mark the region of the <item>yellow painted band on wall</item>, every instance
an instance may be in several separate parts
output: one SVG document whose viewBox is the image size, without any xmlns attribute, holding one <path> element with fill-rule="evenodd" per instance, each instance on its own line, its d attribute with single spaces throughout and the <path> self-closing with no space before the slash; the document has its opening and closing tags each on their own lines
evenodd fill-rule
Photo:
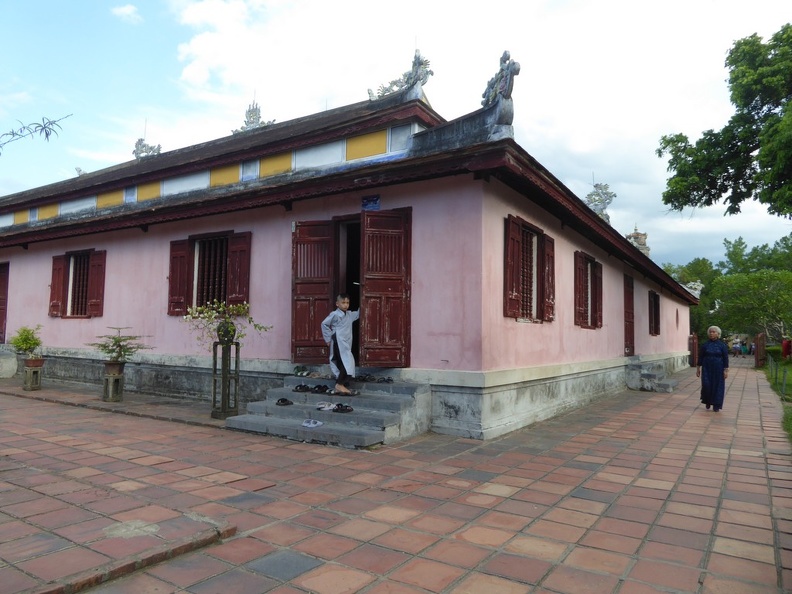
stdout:
<svg viewBox="0 0 792 594">
<path fill-rule="evenodd" d="M 292 152 L 288 152 L 262 158 L 260 161 L 260 177 L 264 177 L 274 175 L 291 171 L 292 167 Z"/>
<path fill-rule="evenodd" d="M 346 144 L 346 159 L 351 160 L 387 153 L 387 130 L 381 130 L 381 131 L 348 138 Z"/>
<path fill-rule="evenodd" d="M 103 208 L 123 204 L 124 200 L 124 194 L 123 190 L 118 190 L 112 192 L 102 193 L 97 196 L 97 208 Z"/>
<path fill-rule="evenodd" d="M 240 178 L 239 172 L 240 168 L 238 164 L 235 164 L 226 166 L 210 169 L 210 187 L 226 185 L 237 183 L 239 182 Z"/>
<path fill-rule="evenodd" d="M 21 224 L 29 222 L 29 210 L 26 210 L 14 212 L 14 224 Z"/>
<path fill-rule="evenodd" d="M 137 185 L 137 192 L 138 202 L 161 197 L 161 183 L 158 181 L 145 184 Z"/>
<path fill-rule="evenodd" d="M 38 207 L 38 219 L 41 220 L 54 218 L 58 216 L 59 210 L 59 204 L 51 204 L 47 205 Z"/>
</svg>

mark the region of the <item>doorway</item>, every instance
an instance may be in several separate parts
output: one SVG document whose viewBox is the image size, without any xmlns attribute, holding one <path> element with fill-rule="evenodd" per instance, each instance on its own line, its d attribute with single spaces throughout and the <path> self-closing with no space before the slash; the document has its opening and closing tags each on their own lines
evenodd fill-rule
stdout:
<svg viewBox="0 0 792 594">
<path fill-rule="evenodd" d="M 295 222 L 292 243 L 292 356 L 294 363 L 327 363 L 328 349 L 321 336 L 321 322 L 334 307 L 336 295 L 340 292 L 349 293 L 351 310 L 360 308 L 361 314 L 355 333 L 355 352 L 358 364 L 363 367 L 409 367 L 410 332 L 411 208 L 386 211 L 363 211 L 358 215 L 325 221 Z"/>
<path fill-rule="evenodd" d="M 349 294 L 350 304 L 350 311 L 359 310 L 361 305 L 361 224 L 358 216 L 354 219 L 338 221 L 338 279 L 335 284 L 336 288 L 335 294 L 344 293 Z M 353 325 L 353 341 L 352 352 L 356 361 L 360 360 L 359 351 L 360 323 Z"/>
</svg>

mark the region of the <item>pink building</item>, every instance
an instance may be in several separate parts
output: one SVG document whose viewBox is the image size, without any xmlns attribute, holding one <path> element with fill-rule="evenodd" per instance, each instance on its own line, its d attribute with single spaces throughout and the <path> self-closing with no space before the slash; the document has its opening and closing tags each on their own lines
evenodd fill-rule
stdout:
<svg viewBox="0 0 792 594">
<path fill-rule="evenodd" d="M 46 356 L 45 377 L 99 382 L 98 356 L 87 344 L 111 327 L 129 327 L 153 346 L 128 367 L 127 389 L 205 398 L 210 394 L 211 354 L 197 343 L 182 319 L 187 307 L 213 295 L 250 304 L 253 317 L 273 328 L 262 336 L 249 336 L 242 350 L 241 399 L 260 402 L 290 376 L 296 363 L 326 369 L 327 353 L 318 327 L 339 292 L 350 292 L 353 309 L 362 308 L 356 356 L 362 371 L 390 375 L 398 382 L 422 386 L 407 434 L 428 430 L 486 439 L 534 423 L 626 386 L 630 369 L 640 364 L 673 372 L 688 364 L 689 308 L 697 300 L 587 206 L 513 140 L 511 85 L 520 68 L 505 55 L 480 110 L 448 123 L 430 107 L 421 90 L 426 77 L 418 57 L 403 89 L 356 104 L 286 122 L 257 126 L 221 139 L 136 160 L 65 181 L 0 198 L 0 325 L 3 343 L 19 326 L 41 324 Z"/>
</svg>

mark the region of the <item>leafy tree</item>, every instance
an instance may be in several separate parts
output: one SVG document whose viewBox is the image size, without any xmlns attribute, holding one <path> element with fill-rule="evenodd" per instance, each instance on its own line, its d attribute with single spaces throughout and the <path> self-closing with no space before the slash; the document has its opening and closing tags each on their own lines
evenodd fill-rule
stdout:
<svg viewBox="0 0 792 594">
<path fill-rule="evenodd" d="M 764 270 L 792 270 L 792 234 L 780 239 L 771 247 L 766 244 L 749 249 L 742 237 L 732 242 L 724 238 L 724 243 L 726 260 L 719 262 L 718 266 L 724 274 L 749 273 Z"/>
<path fill-rule="evenodd" d="M 792 76 L 792 25 L 786 24 L 765 44 L 757 34 L 736 41 L 727 55 L 726 66 L 729 71 L 730 98 L 737 111 L 720 131 L 706 130 L 693 145 L 686 135 L 680 133 L 663 136 L 656 152 L 659 157 L 669 156 L 668 171 L 672 173 L 663 196 L 663 202 L 674 210 L 712 205 L 724 200 L 727 214 L 738 214 L 745 200 L 756 200 L 765 205 L 771 214 L 792 217 Z"/>
<path fill-rule="evenodd" d="M 71 114 L 55 120 L 44 117 L 40 123 L 23 124 L 19 121 L 20 127 L 12 129 L 8 132 L 0 134 L 0 154 L 2 154 L 3 148 L 8 144 L 22 138 L 35 136 L 37 134 L 43 137 L 47 142 L 53 135 L 57 136 L 58 132 L 61 128 L 59 122 L 71 115 Z"/>
<path fill-rule="evenodd" d="M 765 332 L 769 340 L 780 341 L 783 334 L 787 333 L 792 321 L 792 272 L 786 271 L 763 270 L 758 272 L 721 275 L 714 280 L 711 295 L 717 307 L 715 314 L 725 332 L 732 333 L 744 332 L 748 333 Z"/>
</svg>

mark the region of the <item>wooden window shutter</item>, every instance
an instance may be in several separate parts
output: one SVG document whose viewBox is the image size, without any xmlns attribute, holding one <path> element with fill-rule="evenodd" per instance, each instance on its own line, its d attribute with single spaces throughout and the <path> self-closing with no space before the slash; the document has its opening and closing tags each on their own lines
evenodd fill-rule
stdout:
<svg viewBox="0 0 792 594">
<path fill-rule="evenodd" d="M 522 266 L 521 257 L 522 247 L 521 224 L 516 217 L 509 215 L 505 222 L 504 278 L 504 317 L 519 318 L 521 307 L 521 272 Z"/>
<path fill-rule="evenodd" d="M 189 302 L 189 240 L 177 240 L 170 243 L 170 261 L 168 293 L 168 307 L 167 314 L 173 316 L 182 316 L 186 315 Z"/>
<path fill-rule="evenodd" d="M 593 325 L 597 328 L 601 328 L 603 324 L 603 282 L 602 275 L 603 269 L 601 263 L 594 261 L 592 264 L 593 271 L 592 294 L 594 313 Z"/>
<path fill-rule="evenodd" d="M 574 321 L 575 325 L 586 326 L 585 313 L 586 291 L 584 286 L 586 261 L 582 252 L 576 251 L 574 255 L 574 304 L 575 310 Z"/>
<path fill-rule="evenodd" d="M 543 234 L 543 258 L 544 262 L 543 279 L 543 302 L 542 321 L 554 321 L 555 291 L 555 267 L 554 244 L 554 239 Z"/>
<path fill-rule="evenodd" d="M 654 317 L 655 321 L 655 331 L 656 335 L 660 335 L 661 331 L 660 314 L 660 294 L 655 293 L 654 298 L 655 296 L 655 313 Z"/>
<path fill-rule="evenodd" d="M 63 315 L 63 310 L 65 286 L 64 283 L 67 259 L 65 255 L 53 256 L 52 276 L 50 288 L 50 299 L 48 315 L 52 317 L 59 317 Z"/>
<path fill-rule="evenodd" d="M 251 235 L 250 231 L 233 235 L 229 238 L 228 249 L 227 300 L 228 305 L 236 305 L 249 301 Z"/>
<path fill-rule="evenodd" d="M 106 251 L 92 251 L 89 256 L 89 267 L 87 293 L 87 315 L 94 317 L 99 317 L 103 315 L 104 288 L 105 283 Z"/>
</svg>

